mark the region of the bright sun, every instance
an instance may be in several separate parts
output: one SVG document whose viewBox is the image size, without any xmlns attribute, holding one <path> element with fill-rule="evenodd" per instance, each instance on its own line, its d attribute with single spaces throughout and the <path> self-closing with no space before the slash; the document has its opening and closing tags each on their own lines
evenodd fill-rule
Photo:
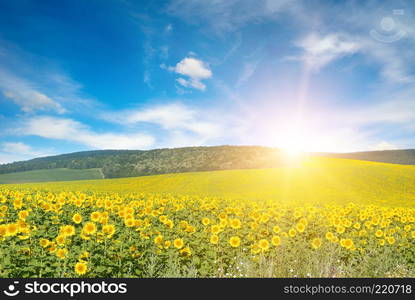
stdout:
<svg viewBox="0 0 415 300">
<path fill-rule="evenodd" d="M 301 156 L 303 152 L 307 151 L 306 146 L 307 138 L 298 130 L 285 130 L 283 134 L 278 135 L 276 143 L 277 147 L 284 151 L 288 156 L 293 158 Z"/>
</svg>

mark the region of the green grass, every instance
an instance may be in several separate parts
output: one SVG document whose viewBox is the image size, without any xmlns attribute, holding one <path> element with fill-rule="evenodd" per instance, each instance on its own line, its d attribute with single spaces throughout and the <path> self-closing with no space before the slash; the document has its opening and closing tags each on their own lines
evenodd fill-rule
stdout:
<svg viewBox="0 0 415 300">
<path fill-rule="evenodd" d="M 402 206 L 415 206 L 415 166 L 389 164 L 345 159 L 327 158 L 312 158 L 305 162 L 299 167 L 284 167 L 269 169 L 234 170 L 169 174 L 129 178 L 48 183 L 38 183 L 11 185 L 12 188 L 42 189 L 76 191 L 132 193 L 167 193 L 175 195 L 191 195 L 221 197 L 237 199 L 273 199 L 284 202 L 293 202 L 309 204 L 350 203 Z"/>
<path fill-rule="evenodd" d="M 84 170 L 72 169 L 60 168 L 58 169 L 54 169 L 34 170 L 30 171 L 20 172 L 5 174 L 0 174 L 0 184 L 20 183 L 35 182 L 60 181 L 83 180 L 97 179 L 101 179 L 104 177 L 99 169 L 82 169 Z"/>
</svg>

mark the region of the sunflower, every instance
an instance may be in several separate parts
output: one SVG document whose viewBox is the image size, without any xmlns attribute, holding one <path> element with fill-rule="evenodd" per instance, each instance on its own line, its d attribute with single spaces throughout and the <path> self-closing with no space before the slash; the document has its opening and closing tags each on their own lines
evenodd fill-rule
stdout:
<svg viewBox="0 0 415 300">
<path fill-rule="evenodd" d="M 228 220 L 226 219 L 220 219 L 219 225 L 221 228 L 225 228 L 228 224 Z"/>
<path fill-rule="evenodd" d="M 154 243 L 158 245 L 159 244 L 161 244 L 163 240 L 163 236 L 161 235 L 157 235 L 154 239 Z"/>
<path fill-rule="evenodd" d="M 391 245 L 395 244 L 396 241 L 394 237 L 392 236 L 390 236 L 386 238 L 387 242 Z"/>
<path fill-rule="evenodd" d="M 62 227 L 61 226 L 60 233 L 61 235 L 66 236 L 71 236 L 75 234 L 75 227 L 71 225 L 66 225 Z"/>
<path fill-rule="evenodd" d="M 185 231 L 191 234 L 195 232 L 196 232 L 196 228 L 193 226 L 190 225 L 186 227 Z"/>
<path fill-rule="evenodd" d="M 227 214 L 223 212 L 219 214 L 219 218 L 222 219 L 222 220 L 227 218 Z"/>
<path fill-rule="evenodd" d="M 83 228 L 83 232 L 86 234 L 91 235 L 95 234 L 97 229 L 95 223 L 89 222 L 88 223 L 87 222 Z"/>
<path fill-rule="evenodd" d="M 202 219 L 202 224 L 205 226 L 209 225 L 210 221 L 210 219 L 205 217 L 205 218 Z"/>
<path fill-rule="evenodd" d="M 383 236 L 383 231 L 382 230 L 378 230 L 375 232 L 375 236 L 379 238 Z"/>
<path fill-rule="evenodd" d="M 76 274 L 80 275 L 84 275 L 88 270 L 87 265 L 85 262 L 78 262 L 77 264 L 76 262 L 74 269 L 76 273 Z"/>
<path fill-rule="evenodd" d="M 267 251 L 269 248 L 269 243 L 267 239 L 261 239 L 258 243 L 258 245 L 261 249 L 263 251 Z"/>
<path fill-rule="evenodd" d="M 50 241 L 48 239 L 42 238 L 39 240 L 39 244 L 44 248 L 46 248 L 50 243 Z"/>
<path fill-rule="evenodd" d="M 327 232 L 325 235 L 326 239 L 329 240 L 333 240 L 334 236 L 335 235 L 331 232 Z"/>
<path fill-rule="evenodd" d="M 340 241 L 340 245 L 345 248 L 348 249 L 352 249 L 350 248 L 354 247 L 354 245 L 353 240 L 349 239 L 341 239 Z"/>
<path fill-rule="evenodd" d="M 187 257 L 191 256 L 192 253 L 189 247 L 188 246 L 180 250 L 180 254 Z"/>
<path fill-rule="evenodd" d="M 217 235 L 220 231 L 220 227 L 217 225 L 212 225 L 211 228 L 211 233 Z"/>
<path fill-rule="evenodd" d="M 229 241 L 229 243 L 232 247 L 236 248 L 239 247 L 241 242 L 239 237 L 237 236 L 232 236 Z"/>
<path fill-rule="evenodd" d="M 183 229 L 185 228 L 189 225 L 187 221 L 183 220 L 179 222 L 179 226 L 182 230 Z M 165 221 L 167 221 L 167 217 L 166 219 L 164 222 L 165 224 Z"/>
<path fill-rule="evenodd" d="M 49 253 L 54 253 L 56 250 L 56 243 L 54 242 L 50 242 L 48 246 L 49 247 L 48 249 Z"/>
<path fill-rule="evenodd" d="M 13 236 L 17 234 L 18 232 L 18 228 L 19 228 L 17 224 L 13 223 L 9 224 L 8 224 L 6 228 L 6 235 L 9 236 Z"/>
<path fill-rule="evenodd" d="M 217 244 L 219 240 L 219 239 L 218 235 L 212 234 L 214 235 L 211 235 L 210 239 L 210 243 L 215 244 Z"/>
<path fill-rule="evenodd" d="M 235 218 L 236 219 L 232 219 L 230 223 L 230 226 L 234 229 L 240 229 L 241 227 L 241 222 L 240 220 Z"/>
<path fill-rule="evenodd" d="M 296 234 L 296 230 L 293 228 L 291 228 L 288 233 L 289 236 L 293 238 L 293 236 L 294 238 Z"/>
<path fill-rule="evenodd" d="M 301 217 L 303 216 L 301 215 L 303 215 L 301 211 L 297 210 L 294 212 L 294 217 L 297 219 Z"/>
<path fill-rule="evenodd" d="M 257 230 L 259 226 L 259 224 L 255 222 L 251 222 L 250 225 L 251 230 Z"/>
<path fill-rule="evenodd" d="M 251 253 L 253 254 L 257 254 L 261 252 L 261 249 L 258 244 L 253 244 L 251 247 Z"/>
<path fill-rule="evenodd" d="M 68 253 L 68 250 L 64 248 L 60 248 L 62 249 L 58 249 L 56 252 L 56 256 L 60 258 L 61 259 L 65 259 Z"/>
<path fill-rule="evenodd" d="M 178 249 L 181 249 L 184 245 L 184 243 L 182 239 L 175 239 L 173 242 L 174 247 Z"/>
<path fill-rule="evenodd" d="M 133 227 L 135 224 L 135 220 L 132 218 L 127 218 L 129 219 L 125 219 L 124 222 L 125 226 L 128 227 Z"/>
<path fill-rule="evenodd" d="M 134 226 L 137 227 L 141 227 L 143 225 L 143 221 L 140 219 L 136 219 L 135 222 Z"/>
<path fill-rule="evenodd" d="M 336 231 L 337 233 L 341 234 L 345 232 L 345 227 L 340 225 L 341 226 L 337 226 Z"/>
<path fill-rule="evenodd" d="M 56 243 L 59 245 L 64 245 L 65 243 L 65 236 L 61 235 L 58 235 L 56 238 Z"/>
<path fill-rule="evenodd" d="M 313 249 L 316 249 L 320 248 L 322 244 L 322 240 L 319 238 L 314 238 L 311 243 L 311 245 Z"/>
<path fill-rule="evenodd" d="M 280 227 L 277 225 L 276 224 L 273 228 L 274 233 L 279 233 L 280 231 Z"/>
<path fill-rule="evenodd" d="M 301 233 L 304 232 L 305 228 L 305 225 L 302 223 L 298 223 L 296 226 L 297 231 Z"/>
<path fill-rule="evenodd" d="M 174 224 L 172 220 L 167 220 L 165 224 L 169 229 L 172 229 L 174 226 Z"/>
<path fill-rule="evenodd" d="M 18 216 L 20 220 L 24 220 L 28 217 L 29 213 L 29 211 L 25 210 L 23 210 L 19 212 L 18 215 Z"/>
<path fill-rule="evenodd" d="M 271 243 L 275 246 L 279 246 L 281 243 L 281 238 L 278 236 L 273 236 L 271 240 Z"/>
<path fill-rule="evenodd" d="M 82 221 L 82 217 L 79 213 L 75 213 L 72 218 L 73 222 L 77 224 L 80 224 Z"/>
<path fill-rule="evenodd" d="M 89 252 L 87 251 L 83 251 L 79 257 L 79 259 L 83 260 L 81 259 L 87 259 L 89 256 Z"/>
<path fill-rule="evenodd" d="M 96 222 L 98 222 L 99 221 L 101 216 L 100 212 L 94 211 L 96 212 L 92 212 L 90 216 L 91 221 Z"/>
<path fill-rule="evenodd" d="M 109 238 L 110 238 L 114 235 L 115 231 L 115 226 L 112 224 L 106 224 L 108 225 L 104 225 L 102 229 L 103 233 Z"/>
</svg>

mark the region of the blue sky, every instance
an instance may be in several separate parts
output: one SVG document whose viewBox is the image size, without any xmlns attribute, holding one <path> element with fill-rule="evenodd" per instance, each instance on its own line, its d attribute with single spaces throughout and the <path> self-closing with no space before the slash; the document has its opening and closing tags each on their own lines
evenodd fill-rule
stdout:
<svg viewBox="0 0 415 300">
<path fill-rule="evenodd" d="M 247 0 L 97 1 L 0 1 L 0 164 L 41 156 L 95 149 L 146 149 L 206 145 L 261 145 L 307 151 L 330 151 L 339 152 L 415 148 L 415 3 L 411 1 L 351 1 Z"/>
</svg>

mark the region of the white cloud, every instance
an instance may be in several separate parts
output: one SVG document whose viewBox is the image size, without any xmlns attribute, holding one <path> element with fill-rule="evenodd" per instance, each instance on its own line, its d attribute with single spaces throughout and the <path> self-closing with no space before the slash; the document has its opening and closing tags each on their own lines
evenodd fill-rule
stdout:
<svg viewBox="0 0 415 300">
<path fill-rule="evenodd" d="M 173 69 L 175 72 L 180 74 L 189 76 L 190 78 L 197 79 L 206 79 L 211 77 L 212 76 L 212 72 L 211 71 L 206 65 L 203 61 L 197 59 L 192 57 L 186 57 L 177 64 Z"/>
<path fill-rule="evenodd" d="M 227 32 L 235 31 L 243 27 L 250 22 L 259 22 L 265 19 L 273 19 L 283 14 L 285 15 L 294 9 L 298 12 L 298 0 L 172 0 L 167 9 L 169 13 L 179 17 L 193 24 L 208 25 L 215 33 L 220 34 Z"/>
<path fill-rule="evenodd" d="M 206 87 L 205 84 L 204 84 L 198 80 L 191 79 L 187 80 L 183 78 L 179 77 L 181 78 L 176 79 L 177 82 L 184 87 L 192 87 L 201 90 L 205 90 Z"/>
<path fill-rule="evenodd" d="M 236 86 L 238 87 L 240 86 L 251 78 L 251 76 L 255 73 L 258 63 L 258 61 L 254 61 L 256 62 L 248 62 L 244 64 L 242 71 L 237 81 Z"/>
<path fill-rule="evenodd" d="M 0 164 L 13 162 L 14 161 L 20 161 L 29 159 L 37 157 L 42 157 L 52 155 L 55 153 L 49 150 L 34 150 L 31 146 L 21 142 L 2 142 L 0 149 Z"/>
<path fill-rule="evenodd" d="M 73 80 L 57 67 L 57 63 L 44 57 L 40 57 L 26 52 L 11 43 L 0 38 L 0 98 L 11 101 L 20 107 L 22 111 L 33 113 L 40 111 L 52 112 L 61 114 L 70 111 L 85 112 L 86 107 L 91 108 L 95 101 L 85 98 L 81 93 L 82 86 Z"/>
<path fill-rule="evenodd" d="M 199 111 L 190 108 L 180 103 L 170 103 L 168 104 L 155 106 L 144 109 L 134 110 L 129 110 L 116 113 L 112 112 L 103 117 L 107 120 L 130 126 L 145 123 L 156 124 L 166 131 L 168 137 L 163 141 L 163 145 L 179 145 L 184 146 L 179 141 L 191 141 L 198 145 L 211 141 L 222 136 L 225 132 L 223 123 L 213 121 L 207 118 L 209 114 L 201 115 Z M 187 142 L 184 144 L 189 145 Z"/>
<path fill-rule="evenodd" d="M 403 46 L 400 41 L 390 44 L 383 44 L 373 39 L 367 37 L 362 39 L 362 48 L 361 52 L 367 55 L 370 60 L 376 63 L 380 66 L 380 72 L 383 77 L 394 83 L 410 83 L 415 81 L 415 77 L 413 69 L 413 62 L 415 59 L 415 54 L 412 50 L 413 45 L 408 48 Z"/>
<path fill-rule="evenodd" d="M 374 146 L 373 150 L 379 150 L 377 151 L 388 150 L 394 150 L 399 149 L 396 146 L 388 142 L 384 141 L 383 141 L 378 144 Z"/>
<path fill-rule="evenodd" d="M 32 135 L 45 138 L 70 141 L 79 143 L 97 149 L 140 149 L 147 148 L 154 143 L 154 138 L 149 135 L 139 133 L 135 134 L 105 133 L 98 133 L 91 130 L 83 124 L 74 120 L 65 118 L 58 118 L 46 116 L 38 116 L 26 120 L 23 126 L 16 132 L 22 135 Z"/>
<path fill-rule="evenodd" d="M 61 104 L 44 94 L 33 88 L 33 84 L 23 79 L 18 77 L 4 69 L 0 69 L 0 90 L 5 98 L 9 99 L 19 106 L 24 112 L 45 111 L 54 111 L 59 113 L 63 113 L 66 111 Z"/>
<path fill-rule="evenodd" d="M 141 110 L 131 111 L 129 110 L 125 113 L 121 113 L 119 121 L 123 122 L 132 123 L 146 122 L 155 123 L 161 126 L 166 129 L 182 128 L 195 119 L 196 112 L 183 105 L 179 104 L 169 104 L 163 105 L 156 106 Z"/>
<path fill-rule="evenodd" d="M 159 53 L 160 59 L 164 60 L 168 58 L 169 56 L 169 46 L 165 45 L 163 47 L 162 45 L 159 49 L 160 55 Z"/>
<path fill-rule="evenodd" d="M 149 88 L 153 89 L 153 86 L 151 80 L 151 75 L 149 70 L 145 70 L 143 74 L 143 81 Z"/>
<path fill-rule="evenodd" d="M 212 77 L 212 72 L 207 64 L 200 60 L 193 57 L 187 57 L 183 59 L 173 67 L 166 67 L 165 65 L 161 65 L 161 68 L 167 69 L 178 74 L 188 77 L 187 79 L 181 77 L 176 80 L 179 84 L 185 87 L 189 87 L 201 90 L 205 90 L 206 86 L 201 81 Z"/>
<path fill-rule="evenodd" d="M 165 28 L 165 33 L 169 34 L 170 33 L 173 31 L 173 25 L 172 24 L 168 24 Z"/>
<path fill-rule="evenodd" d="M 316 33 L 311 33 L 301 40 L 297 41 L 296 45 L 304 50 L 304 54 L 299 58 L 304 61 L 304 62 L 307 67 L 313 70 L 318 70 L 336 59 L 356 53 L 359 49 L 360 45 L 345 35 L 337 33 L 333 34 L 329 34 L 325 36 L 321 36 Z"/>
<path fill-rule="evenodd" d="M 4 96 L 19 105 L 24 112 L 31 112 L 37 110 L 53 110 L 59 113 L 64 113 L 66 110 L 58 103 L 53 100 L 47 96 L 37 91 L 33 90 L 16 90 L 12 91 L 6 89 L 3 93 Z"/>
<path fill-rule="evenodd" d="M 411 15 L 411 1 L 401 1 L 399 7 L 403 9 L 405 15 L 394 15 L 393 10 L 397 8 L 394 2 L 376 1 L 351 2 L 346 5 L 332 5 L 328 6 L 321 3 L 312 3 L 314 13 L 312 19 L 309 15 L 300 22 L 305 29 L 312 28 L 313 32 L 324 32 L 328 29 L 335 28 L 336 32 L 321 37 L 317 35 L 318 41 L 328 36 L 338 36 L 344 44 L 338 44 L 338 52 L 342 49 L 344 54 L 330 51 L 331 55 L 317 56 L 316 61 L 316 66 L 324 66 L 326 61 L 330 62 L 335 59 L 358 52 L 365 58 L 368 64 L 379 68 L 380 75 L 390 83 L 414 83 L 415 77 L 413 63 L 415 56 L 414 48 L 415 44 L 415 23 Z M 393 42 L 384 42 L 372 34 L 374 30 L 387 39 L 392 38 Z M 384 20 L 393 20 L 393 25 L 389 30 L 385 30 Z M 308 58 L 312 63 L 315 58 L 312 54 L 311 57 L 301 57 Z M 309 24 L 307 20 L 316 20 L 315 24 Z M 312 9 L 308 5 L 304 8 Z M 336 16 L 335 21 L 332 16 Z M 406 34 L 401 35 L 402 31 Z"/>
<path fill-rule="evenodd" d="M 5 152 L 19 154 L 32 154 L 33 152 L 32 148 L 30 146 L 20 142 L 4 142 L 2 145 L 2 150 Z"/>
</svg>

